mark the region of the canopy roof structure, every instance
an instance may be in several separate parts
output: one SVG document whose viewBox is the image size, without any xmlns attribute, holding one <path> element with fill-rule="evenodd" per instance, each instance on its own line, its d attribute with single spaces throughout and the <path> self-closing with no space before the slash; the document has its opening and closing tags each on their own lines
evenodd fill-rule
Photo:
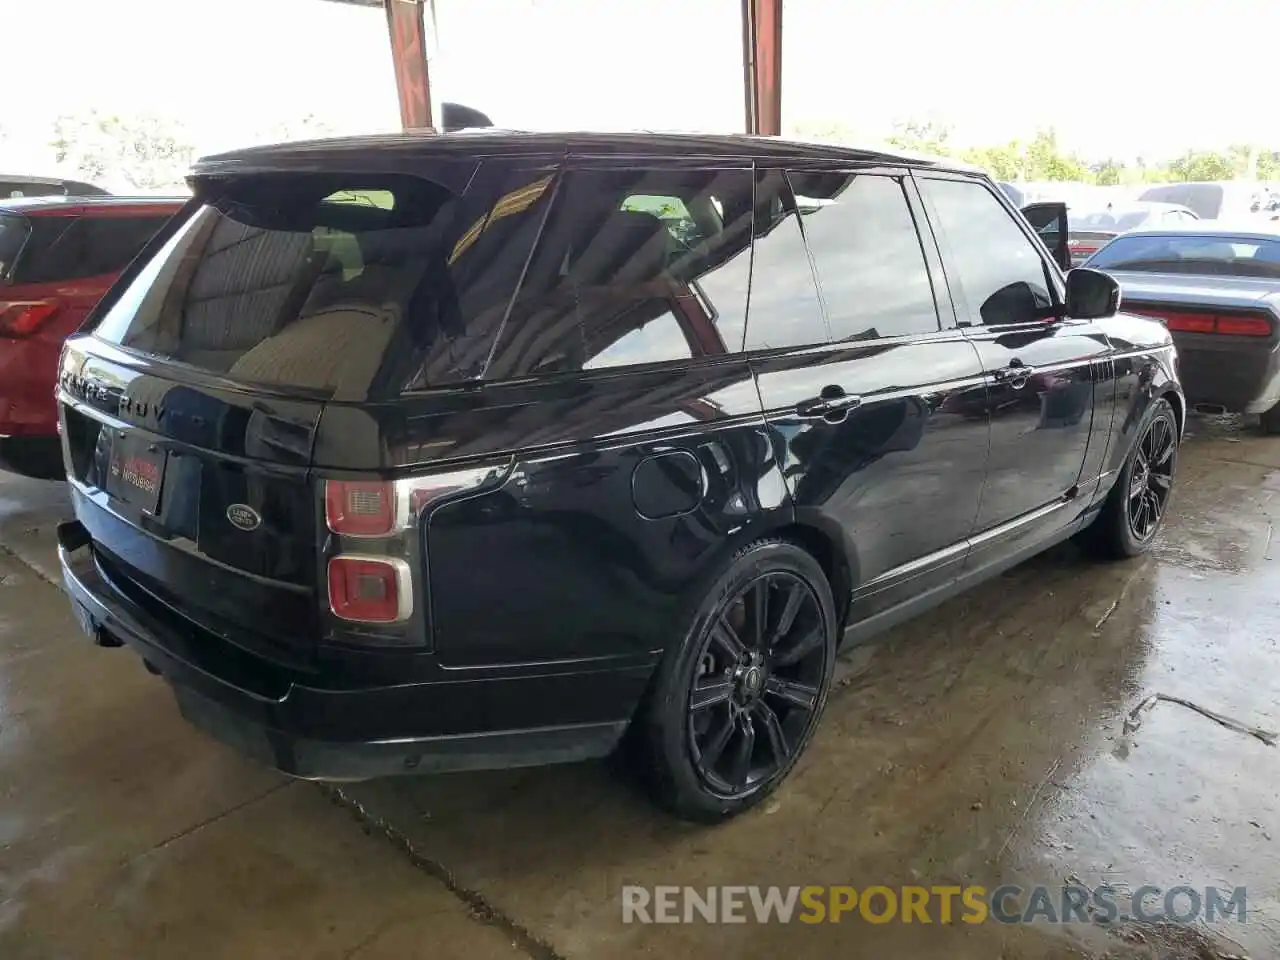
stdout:
<svg viewBox="0 0 1280 960">
<path fill-rule="evenodd" d="M 427 56 L 427 24 L 436 0 L 326 0 L 360 6 L 383 7 L 386 14 L 402 124 L 405 129 L 448 127 L 452 117 L 433 117 L 431 82 Z M 781 86 L 782 0 L 741 0 L 743 38 L 744 132 L 777 135 L 781 133 Z M 461 125 L 470 121 L 455 106 L 451 113 L 457 114 Z M 734 0 L 719 0 L 728 4 Z"/>
</svg>

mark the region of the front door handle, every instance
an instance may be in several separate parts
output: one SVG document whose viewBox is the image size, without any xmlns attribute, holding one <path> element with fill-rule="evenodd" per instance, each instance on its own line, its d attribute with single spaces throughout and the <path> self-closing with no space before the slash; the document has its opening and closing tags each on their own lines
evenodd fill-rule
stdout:
<svg viewBox="0 0 1280 960">
<path fill-rule="evenodd" d="M 1025 387 L 1031 376 L 1031 370 L 1020 360 L 1014 357 L 1007 367 L 995 371 L 994 376 L 997 382 L 1005 384 L 1014 389 L 1020 389 Z"/>
<path fill-rule="evenodd" d="M 802 401 L 797 404 L 796 412 L 799 417 L 805 419 L 823 419 L 829 422 L 837 423 L 845 419 L 850 411 L 858 408 L 862 402 L 862 397 L 848 394 L 838 385 L 829 385 L 823 389 L 819 397 Z"/>
</svg>

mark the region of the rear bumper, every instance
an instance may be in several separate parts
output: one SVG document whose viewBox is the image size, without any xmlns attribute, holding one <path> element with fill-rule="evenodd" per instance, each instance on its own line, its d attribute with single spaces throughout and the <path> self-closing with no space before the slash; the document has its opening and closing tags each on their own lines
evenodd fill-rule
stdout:
<svg viewBox="0 0 1280 960">
<path fill-rule="evenodd" d="M 172 686 L 182 716 L 212 737 L 294 777 L 343 781 L 399 774 L 502 768 L 576 761 L 608 755 L 620 740 L 653 668 L 631 668 L 520 678 L 445 680 L 377 687 L 312 687 L 265 661 L 229 646 L 222 650 L 194 631 L 180 631 L 150 613 L 113 585 L 95 559 L 89 534 L 77 520 L 58 525 L 59 552 L 65 584 L 82 627 L 101 646 L 130 646 Z M 466 711 L 472 728 L 458 730 L 447 712 L 462 699 L 489 708 Z M 528 723 L 529 716 L 543 720 L 554 710 L 565 723 Z M 601 694 L 615 703 L 610 715 L 600 716 Z M 420 733 L 423 726 L 443 732 Z M 357 733 L 343 737 L 344 726 Z"/>
<path fill-rule="evenodd" d="M 1259 342 L 1250 338 L 1173 333 L 1173 338 L 1178 354 L 1179 375 L 1189 404 L 1220 405 L 1230 412 L 1263 413 L 1280 403 L 1280 345 L 1272 341 Z"/>
</svg>

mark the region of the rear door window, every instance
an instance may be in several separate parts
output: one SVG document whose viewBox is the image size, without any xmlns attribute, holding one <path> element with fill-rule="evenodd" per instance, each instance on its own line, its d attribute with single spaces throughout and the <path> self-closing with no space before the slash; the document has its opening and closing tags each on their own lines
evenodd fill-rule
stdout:
<svg viewBox="0 0 1280 960">
<path fill-rule="evenodd" d="M 190 217 L 105 313 L 96 335 L 130 349 L 248 383 L 323 392 L 346 400 L 397 394 L 407 385 L 432 386 L 475 378 L 483 368 L 548 204 L 554 175 L 546 169 L 515 169 L 495 163 L 478 171 L 461 197 L 431 180 L 415 176 L 259 175 L 204 189 L 208 202 Z"/>
<path fill-rule="evenodd" d="M 33 283 L 72 280 L 118 273 L 136 256 L 150 239 L 167 221 L 170 215 L 164 214 L 65 217 L 41 216 L 31 218 L 33 237 L 23 253 L 15 275 L 16 280 Z"/>
<path fill-rule="evenodd" d="M 681 360 L 740 351 L 743 333 L 751 243 L 751 177 L 748 170 L 688 171 L 572 169 L 566 172 L 545 227 L 484 376 L 490 380 Z"/>
<path fill-rule="evenodd" d="M 814 261 L 832 340 L 837 342 L 937 332 L 939 326 L 931 283 L 917 229 L 900 177 L 846 173 L 792 174 L 791 179 L 807 245 Z"/>
</svg>

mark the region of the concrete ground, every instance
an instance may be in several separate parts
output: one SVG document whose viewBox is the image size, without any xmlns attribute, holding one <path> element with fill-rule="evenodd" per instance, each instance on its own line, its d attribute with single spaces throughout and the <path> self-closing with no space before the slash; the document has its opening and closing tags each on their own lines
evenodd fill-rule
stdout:
<svg viewBox="0 0 1280 960">
<path fill-rule="evenodd" d="M 333 789 L 286 780 L 201 737 L 180 719 L 165 686 L 126 651 L 96 650 L 82 640 L 55 582 L 52 524 L 65 509 L 58 485 L 0 480 L 0 958 L 398 958 L 607 958 L 630 956 L 1053 958 L 1061 957 L 1258 958 L 1280 955 L 1280 752 L 1263 739 L 1280 728 L 1280 568 L 1271 532 L 1280 511 L 1280 442 L 1222 423 L 1198 421 L 1183 452 L 1171 521 L 1151 557 L 1117 565 L 1088 565 L 1068 544 L 894 632 L 844 660 L 821 730 L 788 784 L 758 810 L 715 830 L 676 824 L 653 812 L 607 765 L 375 782 Z M 623 925 L 622 886 L 1003 884 L 1247 888 L 1247 922 L 1112 925 L 872 924 L 854 914 L 837 924 Z M 1259 730 L 1256 736 L 1217 722 L 1194 706 Z"/>
</svg>

